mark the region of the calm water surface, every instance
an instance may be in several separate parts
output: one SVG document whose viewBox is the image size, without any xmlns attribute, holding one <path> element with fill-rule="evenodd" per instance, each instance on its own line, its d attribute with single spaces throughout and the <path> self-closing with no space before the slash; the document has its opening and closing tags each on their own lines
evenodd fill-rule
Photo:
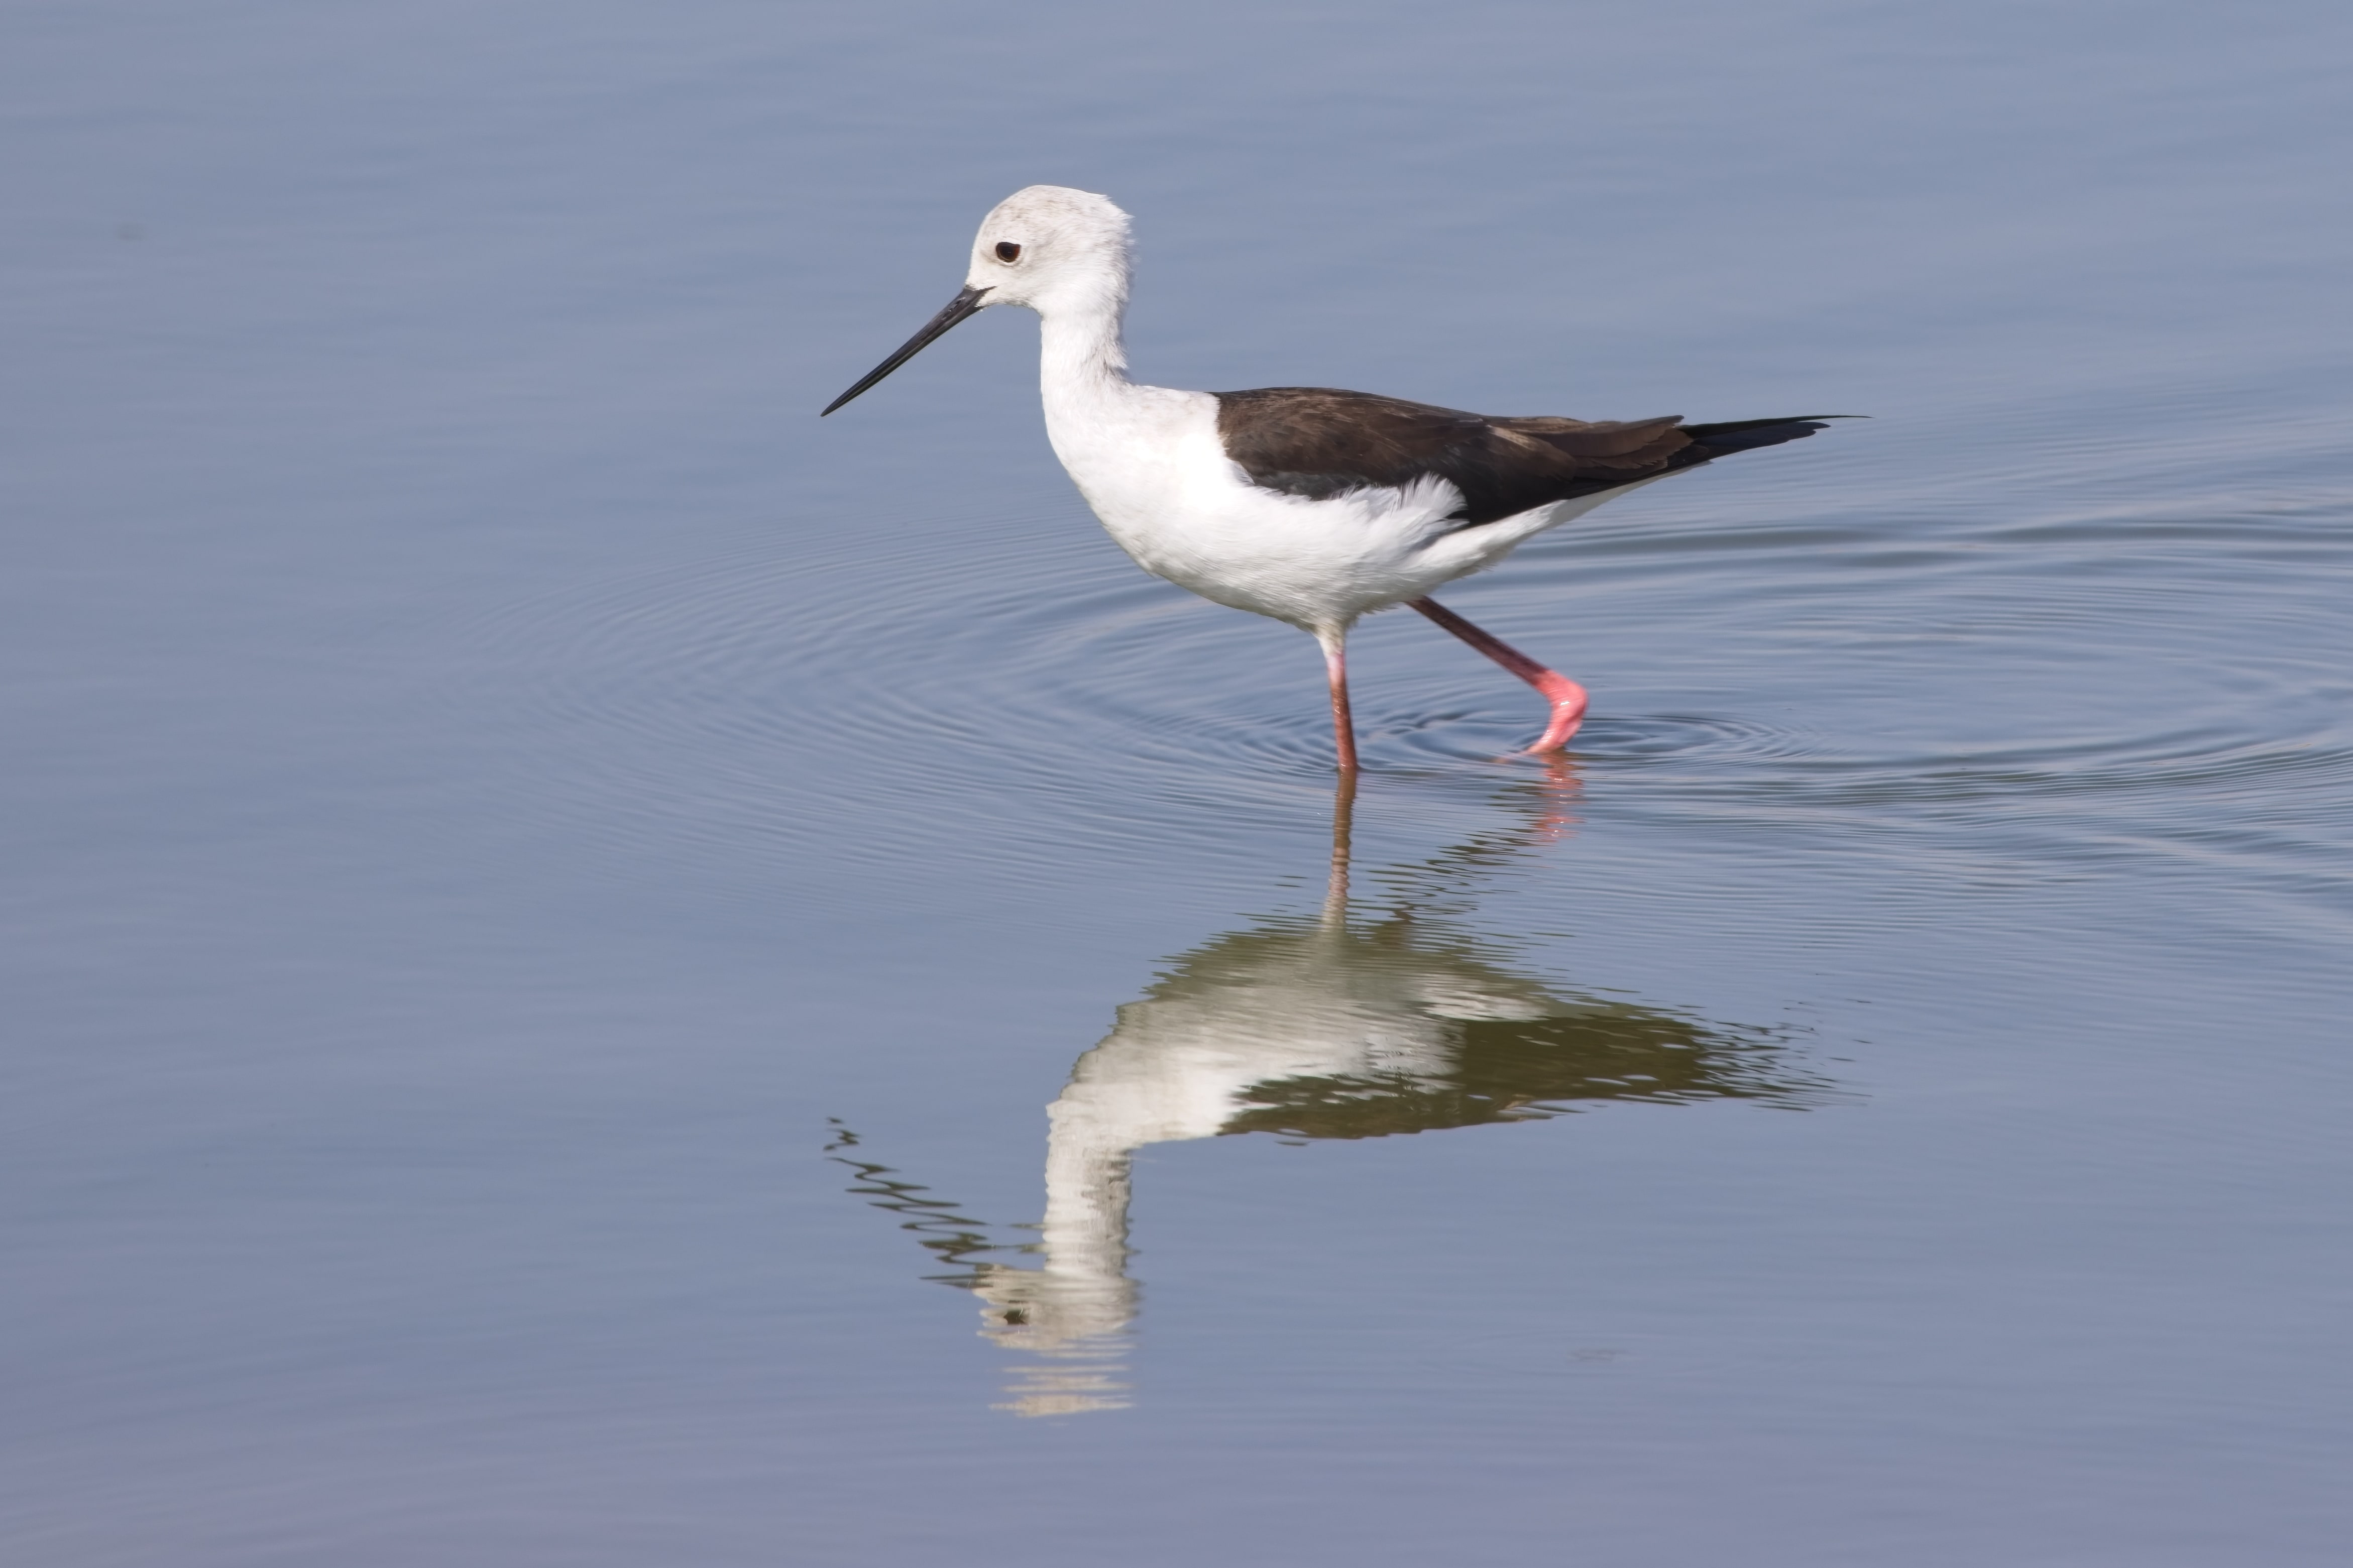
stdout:
<svg viewBox="0 0 2353 1568">
<path fill-rule="evenodd" d="M 99 4 L 19 6 L 0 27 L 11 159 L 0 229 L 8 733 L 7 1547 L 27 1564 L 885 1563 L 2336 1564 L 2353 1529 L 2348 963 L 2353 928 L 2353 535 L 2344 13 L 2320 5 L 1672 5 L 1090 8 Z M 1356 645 L 1367 775 L 1336 796 L 1313 645 L 1139 574 L 1084 513 L 1040 438 L 1028 318 L 993 311 L 823 426 L 813 413 L 946 299 L 980 213 L 1035 180 L 1107 190 L 1138 216 L 1137 372 L 1178 386 L 1336 384 L 1511 413 L 1873 416 L 1618 502 L 1449 598 L 1594 689 L 1596 713 L 1564 763 L 1512 757 L 1541 717 L 1526 690 L 1411 616 L 1368 621 Z"/>
</svg>

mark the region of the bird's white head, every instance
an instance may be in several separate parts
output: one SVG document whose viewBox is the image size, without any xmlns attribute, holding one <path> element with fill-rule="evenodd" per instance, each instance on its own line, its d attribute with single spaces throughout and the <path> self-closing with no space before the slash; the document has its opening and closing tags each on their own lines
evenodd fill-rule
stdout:
<svg viewBox="0 0 2353 1568">
<path fill-rule="evenodd" d="M 1061 186 L 1032 185 L 1014 194 L 993 209 L 980 226 L 974 244 L 966 286 L 986 291 L 985 305 L 1019 304 L 1041 310 L 1117 309 L 1125 302 L 1129 277 L 1130 216 L 1103 195 Z"/>
<path fill-rule="evenodd" d="M 1118 322 L 1128 295 L 1130 218 L 1103 195 L 1065 187 L 1034 184 L 1012 195 L 989 213 L 976 237 L 965 287 L 920 332 L 822 411 L 828 415 L 868 390 L 952 327 L 990 305 L 1020 304 L 1058 320 L 1094 318 L 1082 328 L 1098 346 L 1097 362 L 1115 368 L 1124 363 L 1118 347 Z"/>
</svg>

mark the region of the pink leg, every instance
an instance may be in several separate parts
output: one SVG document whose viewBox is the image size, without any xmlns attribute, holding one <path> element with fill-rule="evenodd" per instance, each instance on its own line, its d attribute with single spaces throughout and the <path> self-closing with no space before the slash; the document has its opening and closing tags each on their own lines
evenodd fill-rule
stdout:
<svg viewBox="0 0 2353 1568">
<path fill-rule="evenodd" d="M 1359 769 L 1346 679 L 1345 651 L 1345 631 L 1335 635 L 1318 634 L 1325 654 L 1335 730 L 1337 765 L 1343 773 L 1353 774 Z"/>
<path fill-rule="evenodd" d="M 1552 702 L 1552 715 L 1545 733 L 1528 750 L 1531 753 L 1558 751 L 1577 731 L 1586 711 L 1588 695 L 1581 686 L 1539 663 L 1429 598 L 1408 601 L 1410 606 L 1538 689 Z"/>
</svg>

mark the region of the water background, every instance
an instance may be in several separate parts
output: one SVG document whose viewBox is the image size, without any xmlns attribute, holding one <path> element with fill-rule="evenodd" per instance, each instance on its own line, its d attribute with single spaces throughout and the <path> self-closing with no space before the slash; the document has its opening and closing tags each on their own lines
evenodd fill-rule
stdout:
<svg viewBox="0 0 2353 1568">
<path fill-rule="evenodd" d="M 39 1564 L 886 1563 L 2335 1564 L 2353 1527 L 2347 943 L 2353 931 L 2353 409 L 2347 363 L 2353 17 L 2322 4 L 959 6 L 83 1 L 16 5 L 0 24 L 0 432 L 7 952 L 5 1524 L 10 1560 Z M 1355 810 L 1354 930 L 1408 921 L 1459 973 L 1757 1045 L 1782 1094 L 1598 1094 L 1546 1119 L 1350 1138 L 1240 1135 L 1153 1143 L 1133 1165 L 1135 1319 L 1097 1397 L 1056 1407 L 884 1199 L 909 1182 L 1010 1247 L 1039 1218 L 1048 1104 L 1129 1005 L 1318 921 L 1334 811 L 1318 662 L 1307 639 L 1144 578 L 1092 522 L 1041 439 L 1029 319 L 992 310 L 830 420 L 814 413 L 946 300 L 980 214 L 1033 181 L 1104 190 L 1137 216 L 1136 373 L 1182 387 L 1334 384 L 1508 414 L 1873 416 L 1650 489 L 1538 543 L 1448 601 L 1591 686 L 1596 712 L 1565 772 L 1499 759 L 1539 727 L 1526 689 L 1409 616 L 1368 621 L 1355 651 L 1369 772 Z"/>
</svg>

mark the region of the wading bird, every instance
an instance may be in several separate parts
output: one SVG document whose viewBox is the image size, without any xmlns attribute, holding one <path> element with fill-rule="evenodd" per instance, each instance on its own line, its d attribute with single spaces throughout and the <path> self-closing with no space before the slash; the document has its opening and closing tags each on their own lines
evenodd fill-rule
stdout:
<svg viewBox="0 0 2353 1568">
<path fill-rule="evenodd" d="M 1325 654 L 1339 768 L 1358 767 L 1345 674 L 1346 632 L 1364 614 L 1404 603 L 1537 689 L 1552 704 L 1550 721 L 1530 752 L 1558 751 L 1579 726 L 1588 704 L 1585 689 L 1430 599 L 1435 587 L 1495 563 L 1524 542 L 1633 489 L 1728 454 L 1811 436 L 1828 416 L 1792 416 L 1685 426 L 1678 416 L 1598 423 L 1555 416 L 1489 416 L 1351 391 L 1289 386 L 1217 394 L 1141 385 L 1127 379 L 1122 325 L 1132 270 L 1128 216 L 1102 195 L 1039 184 L 1018 192 L 989 213 L 975 239 L 965 287 L 927 325 L 823 411 L 828 416 L 868 390 L 954 326 L 991 305 L 1026 305 L 1041 318 L 1041 386 L 1048 436 L 1059 458 L 1109 532 L 1144 569 L 1220 604 L 1280 619 L 1314 635 Z"/>
</svg>

